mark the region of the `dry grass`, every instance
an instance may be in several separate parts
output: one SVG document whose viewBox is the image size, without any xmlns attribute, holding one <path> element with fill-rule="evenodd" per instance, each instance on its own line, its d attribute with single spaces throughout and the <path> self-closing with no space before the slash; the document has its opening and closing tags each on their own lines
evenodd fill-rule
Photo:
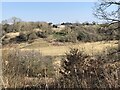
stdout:
<svg viewBox="0 0 120 90">
<path fill-rule="evenodd" d="M 85 43 L 78 43 L 74 44 L 70 43 L 67 43 L 62 46 L 55 46 L 50 44 L 45 41 L 37 41 L 31 44 L 22 44 L 15 47 L 22 48 L 20 49 L 24 51 L 29 50 L 34 50 L 32 49 L 39 51 L 41 51 L 42 54 L 46 56 L 58 56 L 65 55 L 65 53 L 69 51 L 70 48 L 77 48 L 84 51 L 86 53 L 90 55 L 96 55 L 94 54 L 99 53 L 105 50 L 106 50 L 111 47 L 117 47 L 117 46 L 116 42 L 118 41 L 105 42 L 101 42 Z M 2 49 L 6 49 L 8 48 L 4 48 Z"/>
<path fill-rule="evenodd" d="M 51 45 L 45 41 L 39 42 L 37 41 L 31 44 L 27 44 L 23 43 L 23 45 L 19 46 L 21 45 L 15 46 L 21 51 L 25 52 L 29 51 L 27 52 L 32 52 L 33 48 L 36 52 L 37 51 L 41 52 L 43 56 L 49 56 L 54 57 L 54 59 L 53 64 L 55 69 L 56 75 L 55 73 L 55 78 L 41 78 L 27 77 L 21 76 L 15 77 L 11 79 L 11 77 L 9 75 L 7 76 L 6 77 L 14 81 L 9 81 L 9 84 L 8 82 L 7 84 L 8 81 L 5 80 L 6 86 L 9 87 L 13 87 L 15 86 L 17 87 L 26 86 L 24 87 L 28 86 L 32 86 L 36 85 L 35 86 L 39 83 L 39 84 L 44 83 L 45 85 L 47 80 L 47 84 L 50 85 L 56 82 L 55 80 L 56 78 L 56 80 L 60 78 L 59 69 L 61 66 L 61 55 L 65 55 L 66 52 L 69 52 L 70 48 L 77 48 L 84 51 L 86 53 L 90 55 L 94 55 L 99 53 L 103 53 L 101 52 L 107 50 L 107 48 L 112 47 L 117 47 L 116 41 L 106 42 L 102 42 L 86 43 L 76 43 L 74 44 L 70 43 L 66 43 L 62 46 L 55 46 Z M 115 75 L 117 79 L 119 77 L 118 75 L 118 71 L 116 71 L 119 67 L 120 66 L 120 62 L 116 62 L 114 63 L 108 63 L 103 65 L 104 70 L 106 71 L 104 73 L 106 76 L 105 75 L 106 79 L 106 83 L 110 83 L 109 86 L 110 87 L 117 87 L 119 86 L 118 81 L 119 80 L 114 81 L 114 79 L 115 78 L 111 77 Z M 14 45 L 14 47 L 8 48 L 3 48 L 4 54 L 7 55 L 8 51 L 11 52 L 14 50 L 12 49 L 16 50 Z M 114 72 L 110 74 L 109 73 L 110 71 L 108 70 L 112 70 Z M 44 46 L 45 43 L 49 44 L 46 46 Z M 91 64 L 92 67 L 93 65 L 93 67 L 96 65 Z M 39 45 L 43 43 L 43 46 Z M 5 56 L 5 60 L 7 57 L 8 56 Z M 58 57 L 55 56 L 60 56 Z M 91 58 L 90 60 L 92 60 Z M 85 80 L 87 80 L 86 78 Z M 87 85 L 86 87 L 88 87 Z"/>
<path fill-rule="evenodd" d="M 63 46 L 52 46 L 50 45 L 46 47 L 40 47 L 40 45 L 37 46 L 37 44 L 35 48 L 33 45 L 33 49 L 31 45 L 31 48 L 29 48 L 26 46 L 27 47 L 20 49 L 23 50 L 32 50 L 32 49 L 36 50 L 41 51 L 42 54 L 46 56 L 48 55 L 49 56 L 56 56 L 65 55 L 66 51 L 69 51 L 70 48 L 75 48 L 82 49 L 86 53 L 90 55 L 102 52 L 104 50 L 110 47 L 117 47 L 117 43 L 116 45 L 115 42 L 105 42 L 107 43 L 103 42 L 96 42 L 92 43 L 83 43 L 71 44 L 67 44 Z"/>
</svg>

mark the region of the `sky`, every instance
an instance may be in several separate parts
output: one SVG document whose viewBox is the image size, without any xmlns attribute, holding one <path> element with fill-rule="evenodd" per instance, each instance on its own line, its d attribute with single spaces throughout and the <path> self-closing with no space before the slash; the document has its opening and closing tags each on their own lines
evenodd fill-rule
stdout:
<svg viewBox="0 0 120 90">
<path fill-rule="evenodd" d="M 90 22 L 95 21 L 99 22 L 99 20 L 94 17 L 93 12 L 94 12 L 93 9 L 95 2 L 2 2 L 2 20 L 8 19 L 14 16 L 20 18 L 24 21 L 43 21 L 50 22 L 58 24 L 58 23 L 67 22 L 86 22 L 86 21 Z"/>
<path fill-rule="evenodd" d="M 0 0 L 3 2 L 96 2 L 98 0 Z"/>
</svg>

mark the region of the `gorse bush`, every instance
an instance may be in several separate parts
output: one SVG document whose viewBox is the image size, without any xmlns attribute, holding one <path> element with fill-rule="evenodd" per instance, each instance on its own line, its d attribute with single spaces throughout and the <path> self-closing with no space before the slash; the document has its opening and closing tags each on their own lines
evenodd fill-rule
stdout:
<svg viewBox="0 0 120 90">
<path fill-rule="evenodd" d="M 119 74 L 120 68 L 119 69 L 120 62 L 103 62 L 107 59 L 103 58 L 102 59 L 100 58 L 91 57 L 91 56 L 85 54 L 77 49 L 71 49 L 71 51 L 70 52 L 66 54 L 66 59 L 63 61 L 62 68 L 60 71 L 60 72 L 62 75 L 62 76 L 59 82 L 60 82 L 60 86 L 63 88 L 116 88 L 120 87 L 120 86 L 119 82 L 120 83 L 118 79 L 119 78 Z"/>
</svg>

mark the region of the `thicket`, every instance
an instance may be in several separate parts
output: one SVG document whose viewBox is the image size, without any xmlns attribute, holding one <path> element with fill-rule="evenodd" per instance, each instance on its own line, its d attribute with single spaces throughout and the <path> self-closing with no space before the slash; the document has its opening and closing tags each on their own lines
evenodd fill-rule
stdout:
<svg viewBox="0 0 120 90">
<path fill-rule="evenodd" d="M 5 76 L 6 74 L 13 75 L 20 75 L 32 77 L 41 77 L 39 76 L 43 77 L 45 76 L 43 70 L 44 69 L 46 68 L 47 70 L 48 76 L 52 77 L 53 73 L 54 74 L 52 63 L 52 58 L 50 57 L 45 57 L 41 55 L 42 54 L 38 52 L 33 50 L 34 51 L 22 51 L 18 49 L 14 50 L 13 51 L 12 49 L 8 51 L 4 50 L 3 51 L 3 57 L 2 55 L 3 61 L 3 65 L 4 67 L 3 72 Z"/>
<path fill-rule="evenodd" d="M 61 71 L 59 72 L 62 74 L 62 78 L 60 78 L 60 84 L 61 88 L 120 88 L 120 76 L 119 78 L 120 72 L 119 74 L 120 68 L 120 62 L 116 60 L 120 59 L 115 56 L 118 59 L 112 58 L 111 59 L 112 55 L 109 56 L 110 53 L 106 53 L 108 54 L 104 55 L 104 59 L 103 57 L 99 55 L 99 57 L 92 57 L 88 55 L 85 54 L 77 49 L 71 49 L 71 51 L 70 52 L 66 54 L 66 57 L 63 62 Z M 115 55 L 114 53 L 113 56 Z"/>
<path fill-rule="evenodd" d="M 2 72 L 3 70 L 3 79 L 5 83 L 5 86 L 9 88 L 13 88 L 18 87 L 16 88 L 26 87 L 28 84 L 29 86 L 36 85 L 41 85 L 45 83 L 46 82 L 45 79 L 48 78 L 53 78 L 55 75 L 55 71 L 53 63 L 53 58 L 48 56 L 42 56 L 42 54 L 38 52 L 33 50 L 31 51 L 24 51 L 17 49 L 11 49 L 7 50 L 3 50 L 3 52 L 1 53 L 3 53 L 2 57 L 3 61 L 2 63 L 3 67 Z M 28 78 L 32 78 L 32 82 L 31 79 Z M 43 79 L 42 81 L 40 80 Z"/>
<path fill-rule="evenodd" d="M 44 88 L 120 88 L 120 76 L 119 78 L 120 72 L 120 64 L 118 54 L 117 49 L 109 49 L 104 54 L 102 53 L 95 56 L 90 56 L 86 54 L 82 51 L 72 48 L 63 58 L 62 56 L 61 64 L 56 73 L 56 68 L 53 64 L 53 62 L 55 58 L 42 56 L 43 55 L 36 51 L 20 51 L 19 49 L 13 50 L 5 50 L 4 49 L 2 59 L 3 57 L 3 73 L 5 82 L 7 82 L 8 79 L 8 87 L 27 87 L 25 86 L 32 88 L 34 87 L 39 88 L 43 87 Z M 24 79 L 27 78 L 27 81 Z"/>
</svg>

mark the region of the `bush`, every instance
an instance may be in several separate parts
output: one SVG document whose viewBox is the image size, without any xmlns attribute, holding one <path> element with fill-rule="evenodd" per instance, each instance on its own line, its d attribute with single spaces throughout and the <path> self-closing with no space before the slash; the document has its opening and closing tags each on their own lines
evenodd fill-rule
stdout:
<svg viewBox="0 0 120 90">
<path fill-rule="evenodd" d="M 77 40 L 80 41 L 87 41 L 88 38 L 89 40 L 88 35 L 88 34 L 83 32 L 79 32 L 78 37 L 77 35 Z"/>
<path fill-rule="evenodd" d="M 61 36 L 57 38 L 56 41 L 63 42 L 68 42 L 68 38 L 65 36 Z"/>
<path fill-rule="evenodd" d="M 16 37 L 16 41 L 19 42 L 24 42 L 28 40 L 28 35 L 25 33 L 20 33 L 20 35 Z"/>
<path fill-rule="evenodd" d="M 55 75 L 54 67 L 53 65 L 53 61 L 52 63 L 53 59 L 50 57 L 45 57 L 41 55 L 42 54 L 38 52 L 33 50 L 32 51 L 26 50 L 28 51 L 22 50 L 20 50 L 16 48 L 17 49 L 11 49 L 3 50 L 2 59 L 3 59 L 2 62 L 3 67 L 2 70 L 3 78 L 5 83 L 9 83 L 5 86 L 8 88 L 19 88 L 29 86 L 27 87 L 32 86 L 39 86 L 46 85 L 48 83 L 52 84 L 51 83 L 51 81 L 49 81 L 46 83 L 46 79 L 48 80 L 54 77 Z"/>
<path fill-rule="evenodd" d="M 65 32 L 61 31 L 59 32 L 55 32 L 56 35 L 61 36 L 65 36 L 67 34 Z"/>
<path fill-rule="evenodd" d="M 80 73 L 79 69 L 80 63 L 82 63 L 85 58 L 87 58 L 87 55 L 84 55 L 81 51 L 80 53 L 78 49 L 71 49 L 69 53 L 66 54 L 66 58 L 63 62 L 62 67 L 63 68 L 60 72 L 62 75 L 63 76 L 60 81 L 61 82 L 61 86 L 65 86 L 65 88 L 80 88 L 81 87 L 80 84 L 79 80 L 81 79 L 78 79 L 82 76 L 79 74 L 81 76 L 78 76 L 78 73 Z"/>
<path fill-rule="evenodd" d="M 29 34 L 28 37 L 29 40 L 33 40 L 38 38 L 35 32 L 33 32 Z"/>
<path fill-rule="evenodd" d="M 75 43 L 77 40 L 77 38 L 75 32 L 70 32 L 68 33 L 64 31 L 59 32 L 55 33 L 57 40 L 57 41 L 62 42 L 71 42 Z"/>
<path fill-rule="evenodd" d="M 2 26 L 2 30 L 6 32 L 6 33 L 13 32 L 13 25 L 5 24 L 3 25 Z"/>
<path fill-rule="evenodd" d="M 43 32 L 39 31 L 35 33 L 37 34 L 36 35 L 41 38 L 47 38 L 47 35 Z"/>
<path fill-rule="evenodd" d="M 3 53 L 4 53 L 2 59 L 3 57 L 3 74 L 6 75 L 10 75 L 15 76 L 19 75 L 31 77 L 43 77 L 46 75 L 44 74 L 48 74 L 45 76 L 49 77 L 53 77 L 54 75 L 54 68 L 52 64 L 52 58 L 48 57 L 44 57 L 41 55 L 42 54 L 38 52 L 33 50 L 34 51 L 22 51 L 18 49 L 14 50 L 16 49 L 11 49 L 8 51 L 4 50 Z M 45 68 L 47 70 L 46 73 L 44 72 Z"/>
<path fill-rule="evenodd" d="M 31 33 L 31 32 L 27 33 L 20 33 L 20 35 L 16 37 L 16 41 L 19 42 L 25 42 L 29 40 L 33 40 L 38 38 L 35 32 Z"/>
<path fill-rule="evenodd" d="M 119 52 L 117 47 L 111 48 L 112 47 L 108 47 L 107 49 L 102 52 L 98 54 L 96 54 L 96 57 L 99 59 L 104 60 L 104 63 L 114 62 L 119 61 Z"/>
<path fill-rule="evenodd" d="M 103 37 L 100 35 L 96 33 L 91 33 L 83 31 L 80 31 L 77 36 L 77 40 L 80 41 L 90 42 L 99 41 L 103 40 Z"/>
<path fill-rule="evenodd" d="M 62 64 L 62 70 L 61 68 L 60 72 L 62 75 L 61 79 L 59 81 L 61 88 L 118 88 L 120 83 L 118 79 L 117 79 L 119 76 L 120 67 L 119 69 L 120 63 L 120 62 L 105 62 L 106 58 L 97 58 L 89 56 L 85 54 L 77 49 L 71 49 L 69 53 L 66 54 L 66 58 L 64 60 Z"/>
</svg>

